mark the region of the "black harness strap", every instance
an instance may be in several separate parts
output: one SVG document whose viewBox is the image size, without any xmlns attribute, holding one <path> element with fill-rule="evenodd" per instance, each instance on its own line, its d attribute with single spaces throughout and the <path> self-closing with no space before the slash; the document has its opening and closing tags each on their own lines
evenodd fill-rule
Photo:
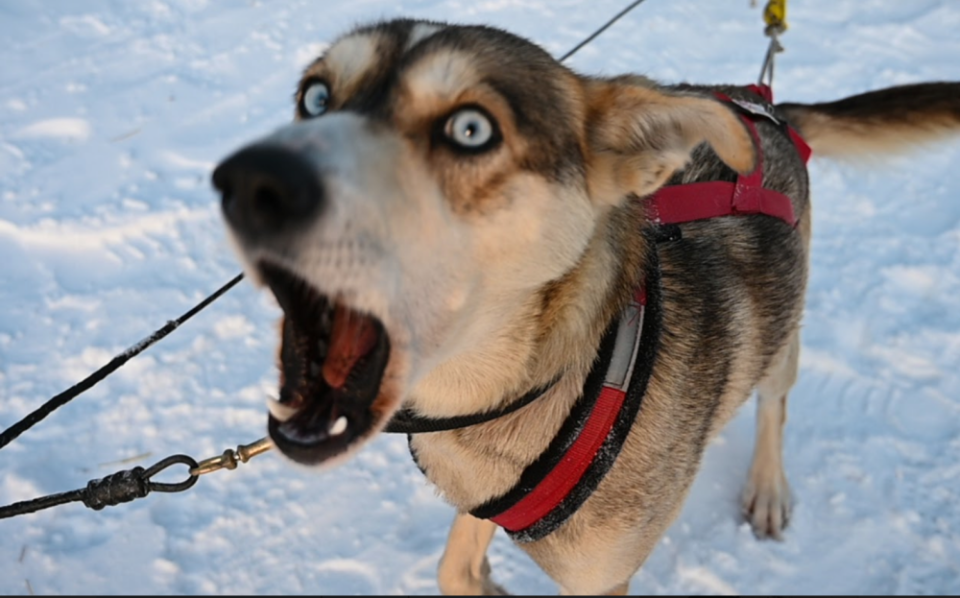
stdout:
<svg viewBox="0 0 960 598">
<path fill-rule="evenodd" d="M 497 410 L 443 418 L 434 418 L 421 416 L 409 409 L 402 409 L 390 420 L 384 431 L 390 433 L 414 434 L 447 431 L 466 427 L 490 421 L 516 411 L 533 402 L 552 388 L 562 378 L 562 373 L 545 385 L 533 389 L 517 399 Z"/>
</svg>

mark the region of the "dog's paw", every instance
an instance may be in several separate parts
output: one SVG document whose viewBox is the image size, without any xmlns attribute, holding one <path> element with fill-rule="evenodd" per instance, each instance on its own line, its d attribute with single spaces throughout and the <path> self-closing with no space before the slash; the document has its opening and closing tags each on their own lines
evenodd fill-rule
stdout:
<svg viewBox="0 0 960 598">
<path fill-rule="evenodd" d="M 504 588 L 487 577 L 479 580 L 474 578 L 451 579 L 441 580 L 439 585 L 441 593 L 445 595 L 467 596 L 472 595 L 495 596 L 504 596 L 509 594 Z"/>
<path fill-rule="evenodd" d="M 468 567 L 456 567 L 446 560 L 442 560 L 438 571 L 438 584 L 441 594 L 463 596 L 472 595 L 497 596 L 510 595 L 503 587 L 491 580 L 489 561 L 485 557 L 478 572 Z"/>
<path fill-rule="evenodd" d="M 742 494 L 741 501 L 744 518 L 750 523 L 757 538 L 782 540 L 783 530 L 788 526 L 793 506 L 792 494 L 787 480 L 782 474 L 765 476 L 757 475 L 755 471 L 750 476 Z"/>
</svg>

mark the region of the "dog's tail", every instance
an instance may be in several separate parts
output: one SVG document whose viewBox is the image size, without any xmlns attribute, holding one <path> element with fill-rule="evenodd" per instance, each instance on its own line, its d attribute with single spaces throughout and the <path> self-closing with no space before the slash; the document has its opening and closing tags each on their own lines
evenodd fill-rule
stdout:
<svg viewBox="0 0 960 598">
<path fill-rule="evenodd" d="M 952 133 L 960 133 L 960 82 L 936 82 L 899 86 L 865 93 L 829 103 L 809 104 L 785 103 L 778 106 L 811 147 L 815 155 L 833 157 L 876 155 L 904 150 L 914 145 L 936 140 Z"/>
</svg>

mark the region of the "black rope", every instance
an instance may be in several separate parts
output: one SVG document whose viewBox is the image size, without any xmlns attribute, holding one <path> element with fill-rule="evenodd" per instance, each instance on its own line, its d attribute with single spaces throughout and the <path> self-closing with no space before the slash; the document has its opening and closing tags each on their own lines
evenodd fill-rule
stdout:
<svg viewBox="0 0 960 598">
<path fill-rule="evenodd" d="M 195 484 L 199 476 L 192 473 L 185 481 L 178 483 L 167 483 L 153 482 L 151 478 L 172 465 L 181 464 L 187 465 L 191 470 L 198 467 L 198 463 L 191 457 L 184 455 L 173 455 L 162 460 L 149 468 L 137 467 L 112 474 L 103 478 L 90 481 L 85 488 L 51 495 L 0 507 L 0 519 L 8 518 L 31 513 L 70 502 L 81 502 L 90 509 L 99 510 L 145 497 L 152 491 L 173 493 L 187 490 Z"/>
<path fill-rule="evenodd" d="M 25 431 L 74 398 L 94 386 L 134 357 L 167 335 L 236 285 L 244 277 L 241 273 L 180 317 L 171 321 L 148 337 L 142 340 L 114 358 L 108 363 L 80 382 L 50 399 L 40 407 L 9 428 L 0 433 L 0 450 Z"/>
<path fill-rule="evenodd" d="M 559 62 L 563 62 L 589 43 L 617 21 L 646 0 L 636 0 L 622 10 L 616 15 L 573 48 L 558 59 Z"/>
</svg>

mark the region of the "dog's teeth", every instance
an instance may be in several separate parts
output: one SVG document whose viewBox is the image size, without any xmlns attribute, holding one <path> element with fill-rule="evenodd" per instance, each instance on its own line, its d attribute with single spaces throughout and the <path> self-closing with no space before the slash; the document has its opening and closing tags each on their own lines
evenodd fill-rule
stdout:
<svg viewBox="0 0 960 598">
<path fill-rule="evenodd" d="M 267 407 L 272 416 L 280 422 L 286 422 L 296 414 L 298 410 L 288 405 L 281 403 L 275 399 L 271 398 L 267 398 Z"/>
<path fill-rule="evenodd" d="M 347 429 L 348 421 L 345 416 L 341 416 L 336 420 L 334 421 L 329 430 L 330 436 L 337 436 L 343 433 Z"/>
</svg>

